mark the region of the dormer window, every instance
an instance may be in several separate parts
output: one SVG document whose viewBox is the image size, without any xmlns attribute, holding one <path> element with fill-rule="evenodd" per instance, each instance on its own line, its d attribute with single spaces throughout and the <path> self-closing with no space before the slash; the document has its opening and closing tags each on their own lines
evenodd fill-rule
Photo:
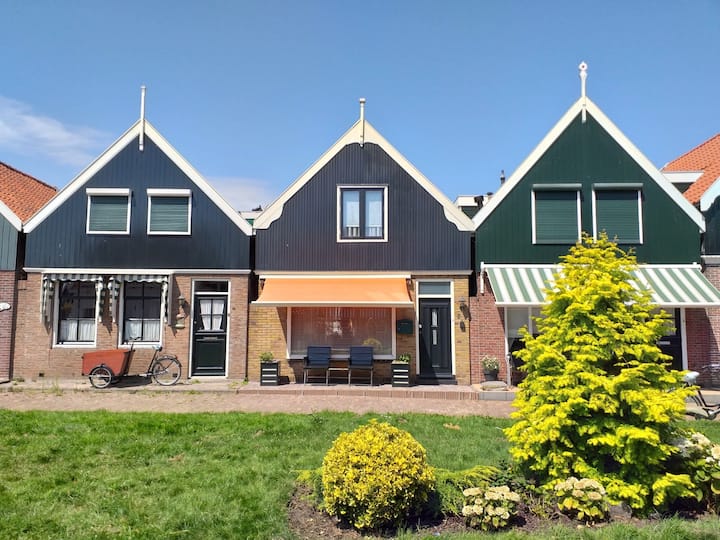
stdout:
<svg viewBox="0 0 720 540">
<path fill-rule="evenodd" d="M 187 189 L 147 189 L 148 201 L 148 222 L 147 235 L 189 235 L 191 231 L 191 191 Z"/>
<path fill-rule="evenodd" d="M 338 241 L 387 241 L 387 186 L 338 186 Z"/>
<path fill-rule="evenodd" d="M 129 234 L 130 226 L 130 190 L 126 188 L 87 188 L 87 212 L 86 233 L 91 234 Z"/>
</svg>

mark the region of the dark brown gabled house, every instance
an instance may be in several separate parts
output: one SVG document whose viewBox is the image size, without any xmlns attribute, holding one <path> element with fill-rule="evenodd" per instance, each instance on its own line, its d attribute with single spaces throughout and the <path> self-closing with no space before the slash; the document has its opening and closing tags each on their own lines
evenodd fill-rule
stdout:
<svg viewBox="0 0 720 540">
<path fill-rule="evenodd" d="M 281 361 L 281 374 L 293 381 L 303 380 L 303 362 L 308 346 L 331 346 L 333 358 L 347 358 L 350 346 L 373 346 L 377 381 L 389 378 L 389 363 L 400 354 L 410 353 L 413 383 L 470 383 L 468 306 L 472 221 L 463 213 L 366 121 L 363 113 L 358 121 L 253 222 L 256 235 L 256 269 L 261 287 L 259 298 L 250 305 L 248 365 L 251 379 L 259 379 L 260 353 L 270 352 Z"/>
</svg>

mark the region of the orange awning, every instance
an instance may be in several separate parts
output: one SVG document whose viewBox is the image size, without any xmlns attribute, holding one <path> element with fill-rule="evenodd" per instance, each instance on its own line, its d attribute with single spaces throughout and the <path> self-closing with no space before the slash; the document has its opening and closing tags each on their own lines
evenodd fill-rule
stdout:
<svg viewBox="0 0 720 540">
<path fill-rule="evenodd" d="M 405 307 L 414 305 L 407 291 L 406 278 L 351 278 L 319 277 L 305 278 L 267 277 L 259 299 L 254 303 L 271 306 L 364 306 Z"/>
</svg>

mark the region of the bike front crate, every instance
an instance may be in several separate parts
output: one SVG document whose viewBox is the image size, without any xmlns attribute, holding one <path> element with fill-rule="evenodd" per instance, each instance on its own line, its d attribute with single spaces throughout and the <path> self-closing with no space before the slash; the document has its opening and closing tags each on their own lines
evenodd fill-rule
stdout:
<svg viewBox="0 0 720 540">
<path fill-rule="evenodd" d="M 110 369 L 116 377 L 124 374 L 127 368 L 127 361 L 130 354 L 129 350 L 103 350 L 99 351 L 87 352 L 82 355 L 82 375 L 88 375 L 93 368 L 97 366 L 104 365 Z"/>
</svg>

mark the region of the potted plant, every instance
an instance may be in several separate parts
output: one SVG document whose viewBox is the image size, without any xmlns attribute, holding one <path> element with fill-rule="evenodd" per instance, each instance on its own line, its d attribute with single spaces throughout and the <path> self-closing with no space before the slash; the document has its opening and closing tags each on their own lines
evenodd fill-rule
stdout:
<svg viewBox="0 0 720 540">
<path fill-rule="evenodd" d="M 481 360 L 485 381 L 498 381 L 499 366 L 499 362 L 497 357 L 486 355 Z"/>
<path fill-rule="evenodd" d="M 279 384 L 279 362 L 275 360 L 272 352 L 267 351 L 260 354 L 261 373 L 260 382 L 261 386 L 269 385 L 276 386 Z"/>
<path fill-rule="evenodd" d="M 410 386 L 410 367 L 411 355 L 408 353 L 402 353 L 391 363 L 392 377 L 392 387 L 406 387 Z"/>
</svg>

